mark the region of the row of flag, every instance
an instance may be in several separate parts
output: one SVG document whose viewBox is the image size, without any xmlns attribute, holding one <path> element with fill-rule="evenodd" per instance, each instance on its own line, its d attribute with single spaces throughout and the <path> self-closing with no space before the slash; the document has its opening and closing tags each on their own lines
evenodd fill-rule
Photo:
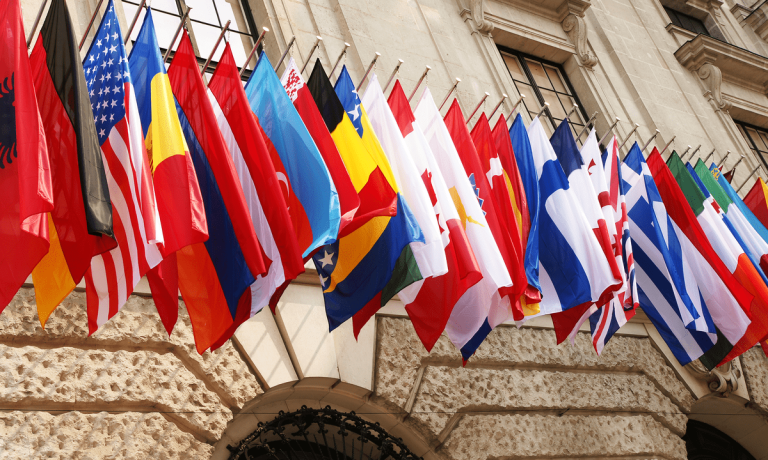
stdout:
<svg viewBox="0 0 768 460">
<path fill-rule="evenodd" d="M 445 332 L 467 361 L 497 325 L 550 314 L 559 343 L 573 338 L 587 321 L 597 354 L 641 306 L 682 365 L 699 358 L 710 369 L 768 339 L 768 188 L 761 179 L 743 202 L 716 166 L 684 164 L 674 151 L 666 163 L 655 148 L 646 161 L 636 143 L 622 162 L 615 136 L 602 153 L 594 129 L 579 150 L 566 118 L 549 138 L 538 117 L 526 128 L 519 114 L 509 129 L 503 114 L 493 127 L 483 113 L 470 132 L 457 99 L 443 117 L 427 88 L 413 111 L 398 80 L 387 98 L 375 74 L 360 98 L 345 66 L 333 85 L 318 59 L 306 82 L 292 58 L 280 79 L 263 52 L 244 86 L 228 44 L 206 85 L 186 31 L 167 69 L 158 45 L 150 9 L 129 55 L 126 51 L 114 6 L 110 0 L 85 60 L 81 61 L 65 0 L 54 0 L 31 55 L 27 55 L 18 0 L 0 0 L 0 27 L 9 37 L 0 46 L 0 179 L 0 305 L 6 306 L 31 272 L 42 326 L 78 282 L 85 279 L 89 328 L 91 334 L 117 313 L 142 277 L 147 277 L 160 317 L 169 335 L 178 319 L 178 292 L 187 304 L 198 352 L 219 348 L 241 324 L 268 305 L 274 311 L 282 293 L 312 259 L 320 278 L 330 330 L 351 319 L 355 335 L 395 294 L 400 296 L 416 332 L 428 351 Z"/>
</svg>

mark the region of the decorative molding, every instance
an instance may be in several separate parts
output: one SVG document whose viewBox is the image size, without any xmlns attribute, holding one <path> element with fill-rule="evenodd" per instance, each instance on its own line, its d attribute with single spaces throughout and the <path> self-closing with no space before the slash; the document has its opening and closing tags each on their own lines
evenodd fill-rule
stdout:
<svg viewBox="0 0 768 460">
<path fill-rule="evenodd" d="M 738 390 L 739 386 L 738 381 L 742 374 L 738 366 L 734 365 L 732 360 L 723 365 L 715 368 L 710 371 L 697 359 L 685 366 L 695 377 L 708 383 L 709 389 L 713 392 L 719 393 L 726 396 Z"/>
<path fill-rule="evenodd" d="M 471 16 L 475 24 L 477 31 L 484 34 L 490 33 L 494 27 L 492 23 L 485 19 L 485 0 L 469 0 L 469 8 Z"/>
<path fill-rule="evenodd" d="M 707 97 L 717 110 L 723 110 L 727 111 L 731 107 L 731 103 L 727 101 L 723 98 L 721 90 L 722 82 L 722 72 L 718 67 L 708 62 L 702 65 L 697 71 L 697 75 L 702 82 L 705 88 L 704 96 Z"/>
<path fill-rule="evenodd" d="M 743 19 L 755 32 L 763 40 L 768 42 L 768 5 L 766 2 L 762 2 Z"/>
<path fill-rule="evenodd" d="M 751 14 L 753 10 L 739 3 L 735 3 L 730 9 L 731 12 L 737 20 L 741 23 Z"/>
<path fill-rule="evenodd" d="M 562 22 L 563 29 L 568 35 L 575 46 L 577 55 L 582 65 L 591 69 L 597 62 L 597 57 L 589 50 L 587 38 L 588 30 L 587 25 L 583 17 L 571 12 Z"/>
</svg>

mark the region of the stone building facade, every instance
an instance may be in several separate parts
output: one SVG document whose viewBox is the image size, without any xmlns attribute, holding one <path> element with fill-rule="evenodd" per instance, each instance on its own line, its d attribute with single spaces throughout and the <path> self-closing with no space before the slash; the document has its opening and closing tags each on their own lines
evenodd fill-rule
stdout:
<svg viewBox="0 0 768 460">
<path fill-rule="evenodd" d="M 466 366 L 445 336 L 427 354 L 415 334 L 401 303 L 394 299 L 354 338 L 348 323 L 329 334 L 317 275 L 310 269 L 287 289 L 275 315 L 265 310 L 243 325 L 232 340 L 215 353 L 196 354 L 189 321 L 183 312 L 171 338 L 165 334 L 145 285 L 141 283 L 123 310 L 94 335 L 88 337 L 84 293 L 77 289 L 54 313 L 44 331 L 39 325 L 32 286 L 24 286 L 0 317 L 0 459 L 183 459 L 271 458 L 264 449 L 288 459 L 287 448 L 300 458 L 329 458 L 325 445 L 356 458 L 376 458 L 375 451 L 385 444 L 427 459 L 708 458 L 768 459 L 768 360 L 758 347 L 711 374 L 694 364 L 682 368 L 642 312 L 618 332 L 599 358 L 593 351 L 586 328 L 573 345 L 556 345 L 551 320 L 533 319 L 520 329 L 506 323 L 493 332 Z M 623 140 L 644 142 L 659 130 L 653 143 L 703 158 L 710 154 L 731 169 L 744 154 L 733 181 L 744 195 L 758 174 L 767 177 L 768 145 L 768 2 L 740 0 L 154 0 L 152 7 L 168 16 L 158 30 L 162 47 L 175 29 L 173 18 L 186 4 L 199 11 L 187 25 L 203 60 L 223 22 L 230 17 L 236 29 L 229 37 L 241 65 L 261 27 L 269 27 L 263 49 L 275 64 L 295 36 L 289 55 L 304 64 L 319 36 L 323 38 L 312 55 L 330 69 L 348 42 L 344 62 L 357 83 L 377 51 L 382 54 L 373 70 L 384 80 L 402 58 L 399 77 L 408 95 L 429 65 L 426 81 L 439 103 L 459 77 L 457 96 L 467 116 L 487 91 L 490 96 L 480 109 L 488 114 L 506 93 L 500 110 L 507 116 L 522 93 L 527 96 L 519 109 L 526 123 L 548 102 L 545 122 L 552 126 L 578 101 L 572 120 L 578 129 L 593 115 L 599 136 L 619 117 L 613 131 Z M 82 34 L 99 1 L 67 0 L 77 29 Z M 116 0 L 125 31 L 139 2 Z M 28 32 L 42 0 L 22 0 Z M 306 422 L 310 413 L 326 427 Z M 367 439 L 362 452 L 355 440 Z M 364 433 L 384 433 L 376 439 Z"/>
</svg>

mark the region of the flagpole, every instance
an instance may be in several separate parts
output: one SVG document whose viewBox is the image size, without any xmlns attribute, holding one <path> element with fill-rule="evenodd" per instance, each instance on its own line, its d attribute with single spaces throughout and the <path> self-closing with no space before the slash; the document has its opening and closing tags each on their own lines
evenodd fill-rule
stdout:
<svg viewBox="0 0 768 460">
<path fill-rule="evenodd" d="M 455 82 L 454 84 L 445 97 L 441 104 L 439 108 L 440 111 L 443 107 L 451 95 L 456 89 L 461 80 L 461 79 L 457 77 L 455 78 Z M 414 92 L 415 94 L 415 89 Z M 410 98 L 409 101 L 410 103 Z"/>
<path fill-rule="evenodd" d="M 685 162 L 684 158 L 690 150 L 692 148 L 691 145 L 687 145 L 687 147 L 685 151 L 679 155 L 681 159 L 681 161 Z"/>
<path fill-rule="evenodd" d="M 730 156 L 731 152 L 730 150 L 727 150 L 727 154 L 726 155 L 717 166 L 718 166 L 718 168 L 722 167 L 725 163 L 726 162 L 728 157 Z"/>
<path fill-rule="evenodd" d="M 303 73 L 311 59 L 311 58 L 315 51 L 319 46 L 320 42 L 324 39 L 320 36 L 316 36 L 316 41 L 309 53 L 309 54 L 301 70 L 302 75 Z"/>
<path fill-rule="evenodd" d="M 264 26 L 262 32 L 253 46 L 238 75 L 242 77 L 242 76 L 253 56 L 257 50 L 263 39 L 265 35 L 270 30 Z"/>
<path fill-rule="evenodd" d="M 742 154 L 737 162 L 733 167 L 731 170 L 732 173 L 735 173 L 736 168 L 738 167 L 741 162 L 745 159 L 745 156 Z"/>
<path fill-rule="evenodd" d="M 705 165 L 709 159 L 713 156 L 716 150 L 716 149 L 713 148 L 712 153 L 711 151 L 705 159 L 704 160 Z"/>
<path fill-rule="evenodd" d="M 639 123 L 635 123 L 633 128 L 632 130 L 622 142 L 619 147 L 618 149 L 620 150 L 626 143 L 632 135 L 636 132 L 639 127 Z"/>
<path fill-rule="evenodd" d="M 612 131 L 616 125 L 620 122 L 620 118 L 616 117 L 614 122 L 608 129 L 604 135 L 600 139 L 598 142 L 599 145 L 603 143 L 604 141 Z"/>
<path fill-rule="evenodd" d="M 408 99 L 409 103 L 410 102 L 416 93 L 421 84 L 426 77 L 427 73 L 431 70 L 431 68 L 428 64 Z M 455 84 L 454 87 L 455 89 Z"/>
<path fill-rule="evenodd" d="M 526 96 L 523 94 L 521 94 L 519 99 L 518 100 L 513 106 L 512 110 L 510 112 L 508 117 L 506 121 L 509 122 L 509 120 L 513 120 L 512 114 L 513 115 L 515 111 Z"/>
<path fill-rule="evenodd" d="M 597 110 L 587 122 L 580 132 L 578 134 L 576 138 L 578 141 L 583 134 L 587 129 L 591 123 L 595 120 L 599 112 Z"/>
<path fill-rule="evenodd" d="M 744 182 L 742 184 L 736 191 L 737 195 L 739 193 L 741 189 L 745 186 L 748 181 L 757 171 L 761 166 L 759 163 L 749 174 L 746 178 Z"/>
<path fill-rule="evenodd" d="M 544 111 L 548 109 L 550 105 L 548 102 L 544 102 L 544 104 L 540 112 L 536 114 L 536 115 L 532 120 L 532 121 L 540 117 L 544 112 Z"/>
<path fill-rule="evenodd" d="M 569 118 L 578 107 L 578 106 L 579 105 L 574 103 L 573 107 L 571 109 L 567 114 L 564 119 L 569 119 Z"/>
<path fill-rule="evenodd" d="M 483 97 L 474 110 L 470 116 L 465 121 L 466 124 L 468 124 L 486 100 L 490 95 L 488 92 L 485 92 Z"/>
<path fill-rule="evenodd" d="M 699 151 L 702 146 L 703 145 L 699 144 L 696 149 L 692 152 L 691 157 L 690 156 L 689 161 L 693 159 L 698 151 Z"/>
<path fill-rule="evenodd" d="M 676 138 L 676 135 L 674 135 L 672 139 L 667 143 L 661 151 L 660 154 L 663 154 L 669 146 L 673 143 Z M 690 148 L 690 146 L 687 147 Z"/>
<path fill-rule="evenodd" d="M 494 108 L 488 118 L 489 120 L 494 116 L 496 112 L 500 107 L 504 101 L 508 98 L 508 95 L 503 93 L 502 96 L 502 98 L 499 102 Z"/>
<path fill-rule="evenodd" d="M 201 76 L 204 76 L 206 71 L 209 66 L 214 54 L 218 47 L 225 34 L 228 30 L 231 20 L 228 20 L 224 27 L 222 29 L 203 67 L 201 71 Z"/>
<path fill-rule="evenodd" d="M 386 92 L 390 84 L 397 73 L 398 73 L 401 66 L 404 62 L 402 59 L 398 59 L 398 63 L 387 81 L 386 84 L 383 89 L 383 92 Z"/>
<path fill-rule="evenodd" d="M 78 49 L 81 50 L 84 44 L 86 38 L 95 20 L 97 13 L 98 13 L 103 2 L 103 0 L 99 0 L 99 1 L 91 17 L 87 27 L 83 36 L 79 44 L 79 45 Z"/>
<path fill-rule="evenodd" d="M 653 140 L 660 134 L 660 130 L 658 129 L 656 129 L 654 134 L 649 139 L 645 144 L 641 150 L 643 153 Z"/>
<path fill-rule="evenodd" d="M 141 0 L 141 1 L 134 16 L 130 25 L 127 30 L 127 33 L 124 38 L 124 43 L 125 45 L 128 41 L 131 35 L 140 14 L 140 13 L 146 2 L 146 0 Z"/>
<path fill-rule="evenodd" d="M 43 0 L 36 17 L 34 21 L 27 40 L 27 49 L 30 47 L 36 30 L 42 17 L 44 10 L 47 4 L 48 0 Z"/>
<path fill-rule="evenodd" d="M 329 76 L 329 78 L 333 76 L 338 65 L 342 60 L 346 54 L 348 49 L 351 45 L 345 41 L 344 46 L 344 47 L 342 51 L 339 55 L 332 68 L 332 70 Z"/>
<path fill-rule="evenodd" d="M 359 84 L 357 86 L 355 91 L 359 91 L 371 71 L 375 65 L 378 59 L 381 55 L 379 52 L 375 52 L 375 55 Z"/>
<path fill-rule="evenodd" d="M 295 36 L 293 36 L 288 44 L 286 49 L 283 54 L 282 54 L 280 59 L 275 67 L 275 72 L 279 68 L 282 63 L 293 45 L 294 45 L 295 41 Z"/>
<path fill-rule="evenodd" d="M 171 50 L 177 39 L 181 31 L 192 8 L 188 6 L 186 12 L 182 15 L 181 20 L 178 27 L 174 34 L 173 38 L 163 58 L 163 63 L 167 62 L 170 55 Z"/>
</svg>

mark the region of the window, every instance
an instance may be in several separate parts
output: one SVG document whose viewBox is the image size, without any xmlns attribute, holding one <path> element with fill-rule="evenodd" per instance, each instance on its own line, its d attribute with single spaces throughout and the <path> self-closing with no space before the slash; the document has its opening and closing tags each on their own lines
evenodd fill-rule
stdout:
<svg viewBox="0 0 768 460">
<path fill-rule="evenodd" d="M 188 31 L 198 57 L 203 61 L 208 58 L 217 38 L 225 24 L 230 20 L 229 33 L 225 37 L 229 42 L 237 65 L 242 66 L 256 39 L 251 33 L 256 29 L 247 1 L 245 7 L 241 4 L 241 0 L 152 0 L 151 4 L 159 46 L 164 50 L 169 44 L 178 26 L 183 12 L 187 7 L 191 7 L 190 18 L 191 26 Z M 140 2 L 136 0 L 122 0 L 126 17 L 130 21 L 135 14 Z M 143 9 L 131 34 L 131 41 L 137 38 L 145 13 Z M 221 43 L 213 56 L 210 71 L 214 69 L 224 49 L 225 44 Z M 173 48 L 178 47 L 178 38 Z"/>
<path fill-rule="evenodd" d="M 750 148 L 755 155 L 761 159 L 767 170 L 768 168 L 768 130 L 734 120 Z"/>
<path fill-rule="evenodd" d="M 711 35 L 708 30 L 703 21 L 694 17 L 677 11 L 665 6 L 664 8 L 669 17 L 672 24 L 692 32 L 709 36 Z"/>
<path fill-rule="evenodd" d="M 551 135 L 559 124 L 573 107 L 575 102 L 580 107 L 570 115 L 569 119 L 575 139 L 585 126 L 586 114 L 562 68 L 556 64 L 514 51 L 506 49 L 499 49 L 519 93 L 526 96 L 522 104 L 533 119 L 547 101 L 550 105 L 549 109 L 541 116 L 545 129 Z"/>
</svg>

